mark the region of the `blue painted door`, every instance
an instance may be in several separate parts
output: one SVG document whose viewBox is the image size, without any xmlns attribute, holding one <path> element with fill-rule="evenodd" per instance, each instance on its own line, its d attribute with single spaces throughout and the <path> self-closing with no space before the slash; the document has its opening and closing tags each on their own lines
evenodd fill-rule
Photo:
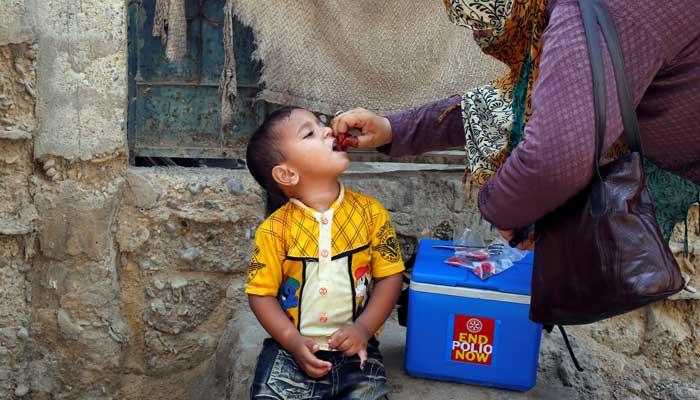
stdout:
<svg viewBox="0 0 700 400">
<path fill-rule="evenodd" d="M 225 0 L 186 0 L 187 34 L 187 54 L 180 63 L 168 63 L 159 37 L 152 37 L 152 31 L 155 0 L 131 0 L 128 9 L 129 49 L 129 85 L 128 132 L 131 157 L 153 156 L 162 157 L 207 158 L 243 158 L 247 139 L 264 117 L 268 104 L 253 101 L 259 90 L 260 66 L 251 60 L 254 44 L 252 31 L 237 20 L 234 25 L 234 47 L 239 96 L 241 107 L 236 111 L 232 130 L 220 136 L 220 98 L 218 88 L 220 75 L 224 65 L 224 55 L 222 38 Z"/>
</svg>

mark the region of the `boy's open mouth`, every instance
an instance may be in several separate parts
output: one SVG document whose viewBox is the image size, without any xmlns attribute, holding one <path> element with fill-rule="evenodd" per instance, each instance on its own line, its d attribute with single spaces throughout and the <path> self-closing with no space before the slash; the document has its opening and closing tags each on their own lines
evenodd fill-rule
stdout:
<svg viewBox="0 0 700 400">
<path fill-rule="evenodd" d="M 340 145 L 340 141 L 339 137 L 335 137 L 335 139 L 332 146 L 332 151 L 336 152 L 340 152 L 347 151 Z"/>
<path fill-rule="evenodd" d="M 359 141 L 355 136 L 344 134 L 339 134 L 335 138 L 333 145 L 333 151 L 347 152 L 347 146 L 354 147 L 358 147 Z"/>
</svg>

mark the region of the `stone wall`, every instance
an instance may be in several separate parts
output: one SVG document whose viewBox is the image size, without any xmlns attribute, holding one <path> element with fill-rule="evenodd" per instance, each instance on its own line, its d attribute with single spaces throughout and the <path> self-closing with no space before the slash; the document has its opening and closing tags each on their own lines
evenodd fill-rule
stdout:
<svg viewBox="0 0 700 400">
<path fill-rule="evenodd" d="M 128 167 L 126 137 L 126 3 L 122 1 L 4 0 L 0 8 L 0 155 L 0 399 L 244 399 L 263 333 L 249 310 L 242 292 L 254 227 L 264 218 L 263 195 L 246 172 L 216 169 L 138 168 Z M 690 288 L 671 300 L 600 323 L 571 329 L 575 347 L 588 371 L 575 374 L 558 338 L 545 336 L 540 361 L 540 382 L 533 392 L 512 398 L 664 398 L 682 399 L 699 398 L 700 316 L 699 312 L 700 246 L 697 206 L 691 213 L 690 258 L 682 261 Z M 369 164 L 343 178 L 349 187 L 378 198 L 390 211 L 407 259 L 420 237 L 447 237 L 467 223 L 486 235 L 492 234 L 479 220 L 460 181 L 461 171 L 379 171 Z M 511 395 L 486 389 L 413 380 L 400 372 L 401 352 L 391 355 L 393 388 L 399 398 L 428 398 L 426 388 L 478 399 Z M 395 349 L 400 349 L 403 331 L 394 324 L 387 330 Z M 673 249 L 681 252 L 677 238 Z"/>
<path fill-rule="evenodd" d="M 30 182 L 34 172 L 34 161 L 32 155 L 32 139 L 36 121 L 34 111 L 36 99 L 33 89 L 36 81 L 36 48 L 30 42 L 4 43 L 0 40 L 0 399 L 13 395 L 25 395 L 30 391 L 30 365 L 32 349 L 30 334 L 32 318 L 32 273 L 35 244 L 36 223 L 38 215 L 30 194 Z"/>
<path fill-rule="evenodd" d="M 246 299 L 238 294 L 234 297 L 231 286 L 244 280 L 255 227 L 263 220 L 264 209 L 261 191 L 246 172 L 213 169 L 134 168 L 127 173 L 124 201 L 119 211 L 116 239 L 120 254 L 119 265 L 122 300 L 121 309 L 130 334 L 128 346 L 124 348 L 125 368 L 120 398 L 163 398 L 163 389 L 168 388 L 169 398 L 185 399 L 190 386 L 203 378 L 202 369 L 216 348 L 234 309 L 242 307 Z"/>
<path fill-rule="evenodd" d="M 114 236 L 126 169 L 126 34 L 125 3 L 118 1 L 89 2 L 10 0 L 0 6 L 0 136 L 0 238 L 2 277 L 0 315 L 1 343 L 0 398 L 114 398 L 121 386 L 125 353 L 129 332 L 121 311 L 121 294 L 118 270 L 118 248 Z"/>
</svg>

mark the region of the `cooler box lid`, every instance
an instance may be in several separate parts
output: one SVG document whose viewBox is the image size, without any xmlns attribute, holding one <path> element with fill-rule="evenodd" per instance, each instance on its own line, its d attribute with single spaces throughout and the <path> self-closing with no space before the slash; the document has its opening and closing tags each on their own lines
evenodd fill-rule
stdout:
<svg viewBox="0 0 700 400">
<path fill-rule="evenodd" d="M 525 295 L 529 296 L 531 292 L 531 284 L 533 253 L 529 251 L 527 256 L 514 264 L 511 268 L 485 280 L 481 280 L 468 269 L 450 265 L 444 262 L 448 258 L 454 255 L 454 250 L 433 248 L 432 245 L 452 245 L 452 242 L 426 239 L 422 239 L 420 242 L 411 278 L 413 282 L 445 286 L 470 288 Z"/>
</svg>

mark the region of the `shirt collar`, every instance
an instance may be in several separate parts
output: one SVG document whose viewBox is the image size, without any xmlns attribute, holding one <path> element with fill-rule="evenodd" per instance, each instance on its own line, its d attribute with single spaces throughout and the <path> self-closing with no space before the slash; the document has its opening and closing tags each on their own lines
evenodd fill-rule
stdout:
<svg viewBox="0 0 700 400">
<path fill-rule="evenodd" d="M 304 210 L 306 210 L 313 214 L 317 219 L 321 217 L 322 213 L 304 204 L 301 200 L 294 198 L 290 198 L 290 201 Z M 326 212 L 333 210 L 340 205 L 344 198 L 345 189 L 343 183 L 339 181 L 340 188 L 339 195 L 337 199 L 333 203 Z"/>
</svg>

